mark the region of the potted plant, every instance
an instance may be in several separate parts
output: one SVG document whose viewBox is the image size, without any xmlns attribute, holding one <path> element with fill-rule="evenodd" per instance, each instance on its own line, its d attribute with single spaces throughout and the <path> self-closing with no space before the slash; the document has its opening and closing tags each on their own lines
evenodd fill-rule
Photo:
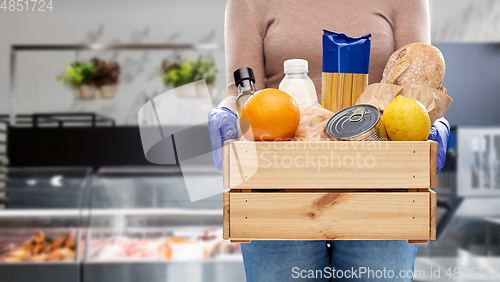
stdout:
<svg viewBox="0 0 500 282">
<path fill-rule="evenodd" d="M 91 61 L 94 66 L 94 72 L 91 79 L 92 84 L 96 86 L 99 90 L 102 99 L 108 99 L 113 98 L 116 90 L 117 85 L 119 81 L 120 71 L 121 73 L 120 66 L 116 61 L 109 61 L 107 62 L 98 58 L 93 58 Z"/>
<path fill-rule="evenodd" d="M 217 69 L 214 61 L 207 59 L 206 60 L 201 54 L 196 61 L 186 58 L 182 59 L 178 57 L 176 61 L 172 62 L 167 59 L 163 61 L 161 70 L 159 71 L 159 75 L 162 79 L 165 86 L 172 86 L 176 88 L 183 85 L 196 81 L 205 79 L 210 93 L 212 88 L 213 89 L 217 73 Z M 183 97 L 196 96 L 200 96 L 201 91 L 196 91 L 196 95 L 190 95 L 190 93 L 181 93 L 178 94 Z"/>
<path fill-rule="evenodd" d="M 80 99 L 85 100 L 92 99 L 94 94 L 93 92 L 93 88 L 90 82 L 94 73 L 94 64 L 89 63 L 72 62 L 74 63 L 67 63 L 65 72 L 61 75 L 57 77 L 57 81 L 62 81 L 70 86 L 75 89 L 75 92 Z"/>
<path fill-rule="evenodd" d="M 195 64 L 194 82 L 195 81 L 205 79 L 207 85 L 214 85 L 217 73 L 218 72 L 216 66 L 215 62 L 213 60 L 205 59 L 201 54 Z"/>
</svg>

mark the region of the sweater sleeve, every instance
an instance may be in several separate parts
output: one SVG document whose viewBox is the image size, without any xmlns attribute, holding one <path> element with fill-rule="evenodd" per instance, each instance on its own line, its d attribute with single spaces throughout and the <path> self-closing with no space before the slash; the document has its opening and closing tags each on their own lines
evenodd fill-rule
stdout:
<svg viewBox="0 0 500 282">
<path fill-rule="evenodd" d="M 259 90 L 265 87 L 264 59 L 263 40 L 265 32 L 258 18 L 255 17 L 250 5 L 248 5 L 247 0 L 228 0 L 226 8 L 225 21 L 225 45 L 226 75 L 227 85 L 226 92 L 226 96 L 219 106 L 225 106 L 235 111 L 236 107 L 234 98 L 237 94 L 237 88 L 234 83 L 233 72 L 237 69 L 243 67 L 250 67 L 254 72 L 256 80 L 256 89 Z"/>
<path fill-rule="evenodd" d="M 427 0 L 415 0 L 407 1 L 397 0 L 396 8 L 394 18 L 394 28 L 395 44 L 396 50 L 406 45 L 413 43 L 431 43 L 430 32 L 430 27 L 429 4 Z"/>
</svg>

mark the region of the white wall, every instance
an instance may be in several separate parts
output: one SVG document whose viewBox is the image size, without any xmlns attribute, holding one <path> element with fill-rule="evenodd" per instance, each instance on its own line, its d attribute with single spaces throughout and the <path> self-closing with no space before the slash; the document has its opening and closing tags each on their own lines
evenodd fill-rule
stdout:
<svg viewBox="0 0 500 282">
<path fill-rule="evenodd" d="M 500 1 L 494 0 L 431 0 L 430 4 L 432 15 L 432 40 L 435 42 L 500 42 Z"/>
<path fill-rule="evenodd" d="M 53 0 L 53 12 L 0 12 L 0 113 L 4 114 L 9 112 L 9 53 L 11 44 L 62 44 L 97 43 L 223 43 L 223 35 L 225 0 L 194 0 L 172 1 L 148 0 L 108 0 L 104 1 L 92 0 L 81 1 L 71 0 Z M 156 73 L 164 57 L 174 57 L 178 55 L 197 57 L 198 53 L 191 51 L 187 52 L 157 51 L 83 52 L 79 54 L 75 52 L 18 52 L 16 68 L 16 108 L 18 113 L 83 111 L 100 112 L 116 119 L 119 124 L 136 124 L 137 109 L 147 100 L 163 92 L 165 88 Z M 56 81 L 56 76 L 63 71 L 65 62 L 77 59 L 91 59 L 95 54 L 107 59 L 116 58 L 122 65 L 122 79 L 115 99 L 110 101 L 96 100 L 90 102 L 75 100 L 70 89 Z M 224 74 L 224 54 L 222 50 L 203 53 L 216 59 L 220 74 L 215 91 L 219 101 L 225 87 Z"/>
</svg>

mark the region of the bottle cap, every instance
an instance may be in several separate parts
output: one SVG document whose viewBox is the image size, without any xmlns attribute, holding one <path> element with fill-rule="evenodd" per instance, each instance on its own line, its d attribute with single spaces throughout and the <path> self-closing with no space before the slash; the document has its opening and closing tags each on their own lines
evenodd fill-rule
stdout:
<svg viewBox="0 0 500 282">
<path fill-rule="evenodd" d="M 291 60 L 286 60 L 284 63 L 284 72 L 287 73 L 307 73 L 308 71 L 308 62 L 307 60 L 299 59 L 289 59 Z"/>
<path fill-rule="evenodd" d="M 233 73 L 235 84 L 236 86 L 240 85 L 243 80 L 249 80 L 255 83 L 255 79 L 254 74 L 252 69 L 248 67 L 243 67 L 238 69 Z"/>
</svg>

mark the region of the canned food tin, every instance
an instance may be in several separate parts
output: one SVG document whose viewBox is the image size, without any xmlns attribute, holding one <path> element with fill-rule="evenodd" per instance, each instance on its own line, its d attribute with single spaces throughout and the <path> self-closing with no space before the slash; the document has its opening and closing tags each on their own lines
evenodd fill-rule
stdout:
<svg viewBox="0 0 500 282">
<path fill-rule="evenodd" d="M 385 141 L 389 140 L 386 133 L 379 110 L 374 106 L 366 104 L 362 104 L 349 107 L 342 110 L 335 114 L 328 122 L 325 129 L 328 135 L 337 139 L 353 141 Z"/>
</svg>

